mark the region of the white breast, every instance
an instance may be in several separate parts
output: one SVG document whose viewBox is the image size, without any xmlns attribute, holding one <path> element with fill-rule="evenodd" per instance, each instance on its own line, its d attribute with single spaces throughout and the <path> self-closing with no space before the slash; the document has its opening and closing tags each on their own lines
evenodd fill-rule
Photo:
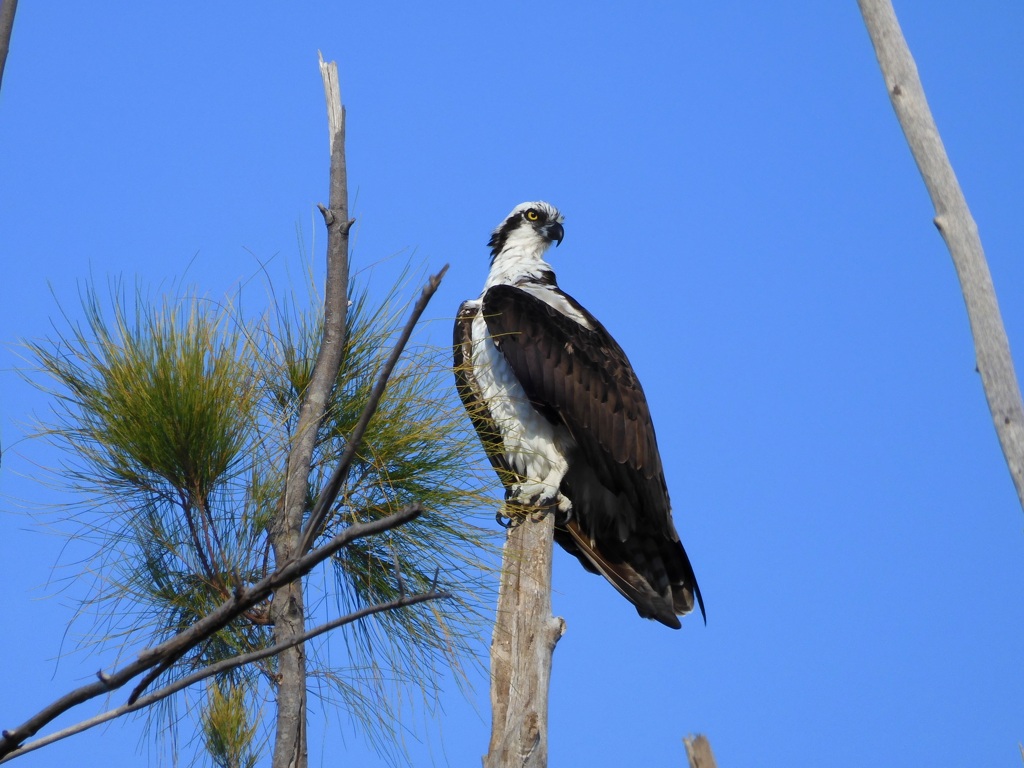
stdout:
<svg viewBox="0 0 1024 768">
<path fill-rule="evenodd" d="M 528 479 L 518 490 L 523 501 L 548 503 L 557 502 L 561 511 L 569 511 L 569 502 L 557 491 L 568 466 L 565 457 L 565 449 L 571 440 L 564 427 L 554 425 L 531 406 L 522 387 L 507 362 L 490 337 L 485 321 L 478 313 L 473 322 L 472 333 L 473 343 L 472 362 L 475 376 L 483 396 L 503 438 L 505 454 L 516 471 Z"/>
</svg>

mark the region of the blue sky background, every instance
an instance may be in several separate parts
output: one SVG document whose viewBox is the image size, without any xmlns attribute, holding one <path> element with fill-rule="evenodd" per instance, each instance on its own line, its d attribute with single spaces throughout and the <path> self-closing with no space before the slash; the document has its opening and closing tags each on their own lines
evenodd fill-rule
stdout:
<svg viewBox="0 0 1024 768">
<path fill-rule="evenodd" d="M 423 269 L 452 268 L 428 312 L 431 335 L 443 341 L 458 302 L 478 294 L 486 272 L 488 232 L 520 201 L 546 198 L 566 213 L 566 240 L 552 256 L 562 286 L 602 319 L 630 355 L 651 400 L 679 527 L 704 591 L 709 624 L 689 618 L 679 633 L 642 620 L 611 588 L 556 552 L 554 605 L 569 627 L 556 652 L 551 699 L 550 765 L 684 766 L 683 735 L 704 731 L 724 766 L 1019 765 L 1024 729 L 1024 522 L 986 409 L 959 287 L 924 189 L 892 111 L 856 3 L 451 3 L 271 4 L 21 3 L 0 99 L 0 426 L 5 450 L 0 474 L 1 658 L 0 727 L 10 727 L 115 659 L 111 653 L 57 660 L 78 585 L 53 581 L 63 542 L 34 525 L 31 507 L 54 494 L 26 477 L 55 459 L 42 445 L 20 441 L 48 401 L 21 379 L 19 339 L 48 335 L 58 304 L 74 308 L 82 280 L 119 277 L 169 291 L 184 281 L 218 297 L 259 276 L 261 261 L 282 282 L 300 273 L 299 229 L 307 245 L 324 241 L 316 202 L 326 200 L 327 135 L 316 51 L 338 61 L 348 117 L 348 155 L 355 228 L 354 269 L 374 268 L 370 286 L 381 295 L 408 258 Z M 906 0 L 896 5 L 945 143 L 982 233 L 1011 341 L 1024 355 L 1024 141 L 1024 5 Z M 468 700 L 449 684 L 440 711 L 412 715 L 408 745 L 414 765 L 477 766 L 489 734 L 486 679 Z M 135 765 L 148 754 L 141 722 L 128 719 L 22 759 L 24 766 Z M 311 765 L 383 765 L 358 737 L 318 710 L 312 718 Z"/>
</svg>

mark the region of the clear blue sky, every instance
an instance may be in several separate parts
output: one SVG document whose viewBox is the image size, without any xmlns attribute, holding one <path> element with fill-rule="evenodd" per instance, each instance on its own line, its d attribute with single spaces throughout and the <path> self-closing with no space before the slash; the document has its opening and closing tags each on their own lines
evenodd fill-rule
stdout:
<svg viewBox="0 0 1024 768">
<path fill-rule="evenodd" d="M 53 493 L 25 478 L 54 457 L 21 437 L 47 400 L 21 380 L 19 340 L 47 335 L 57 302 L 74 308 L 80 281 L 118 276 L 170 290 L 184 280 L 217 297 L 257 275 L 263 260 L 277 276 L 299 273 L 298 227 L 308 245 L 323 238 L 315 203 L 326 198 L 327 135 L 316 51 L 338 61 L 346 105 L 357 270 L 384 261 L 371 278 L 377 292 L 409 257 L 425 269 L 452 268 L 428 313 L 442 340 L 459 300 L 478 295 L 486 272 L 488 231 L 519 201 L 546 198 L 566 213 L 566 240 L 552 256 L 562 286 L 602 319 L 629 354 L 652 402 L 677 522 L 703 588 L 709 624 L 690 618 L 679 633 L 637 618 L 630 605 L 564 555 L 556 558 L 554 609 L 568 621 L 551 680 L 551 766 L 684 766 L 683 735 L 708 733 L 722 766 L 1019 766 L 1024 715 L 1024 522 L 985 406 L 961 295 L 919 177 L 894 118 L 856 4 L 848 3 L 439 3 L 278 4 L 21 3 L 0 100 L 0 423 L 5 451 L 0 472 L 1 658 L 0 727 L 9 727 L 115 658 L 76 654 L 59 662 L 70 599 L 60 594 L 61 540 L 37 528 L 24 502 L 46 502 Z M 991 0 L 969 3 L 909 1 L 896 4 L 940 129 L 981 230 L 1012 343 L 1024 361 L 1024 141 L 1024 5 Z M 470 701 L 449 685 L 439 712 L 415 714 L 409 746 L 415 765 L 477 766 L 488 737 L 487 687 L 482 677 Z M 24 766 L 135 765 L 148 753 L 140 721 L 119 722 L 23 759 Z M 310 744 L 311 765 L 383 765 L 352 732 L 323 727 L 318 714 Z"/>
</svg>

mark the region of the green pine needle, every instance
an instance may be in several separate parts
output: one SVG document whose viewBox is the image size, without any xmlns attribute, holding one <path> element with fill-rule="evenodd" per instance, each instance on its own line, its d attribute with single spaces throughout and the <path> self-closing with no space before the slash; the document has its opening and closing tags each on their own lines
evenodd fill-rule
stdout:
<svg viewBox="0 0 1024 768">
<path fill-rule="evenodd" d="M 287 308 L 318 303 L 315 298 L 277 306 L 269 318 L 246 320 L 231 308 L 193 296 L 150 303 L 138 290 L 129 313 L 122 290 L 112 292 L 109 310 L 91 288 L 83 296 L 84 323 L 29 348 L 54 383 L 54 418 L 41 431 L 64 449 L 59 478 L 77 492 L 82 512 L 66 512 L 97 547 L 91 566 L 98 585 L 79 610 L 96 621 L 95 643 L 131 651 L 171 636 L 223 602 L 237 586 L 254 582 L 275 567 L 267 534 L 277 513 L 300 397 L 308 384 L 322 326 L 322 316 Z M 472 523 L 473 514 L 490 503 L 482 494 L 478 468 L 479 448 L 452 393 L 449 349 L 412 349 L 392 378 L 323 534 L 329 538 L 354 522 L 378 518 L 417 500 L 429 511 L 409 525 L 350 546 L 305 579 L 310 627 L 364 606 L 431 589 L 435 578 L 454 598 L 379 614 L 312 641 L 307 648 L 316 694 L 342 703 L 384 753 L 394 747 L 399 711 L 410 690 L 418 690 L 429 705 L 437 699 L 445 669 L 464 681 L 464 663 L 476 663 L 493 583 L 486 564 L 494 561 L 490 531 Z M 308 497 L 309 507 L 338 460 L 395 338 L 404 314 L 392 295 L 372 309 L 365 293 L 354 291 L 342 368 L 317 439 Z M 223 761 L 251 735 L 241 713 L 273 699 L 274 659 L 254 669 L 238 670 L 211 684 L 200 718 L 207 746 L 218 765 L 249 764 Z M 172 679 L 216 661 L 271 645 L 266 605 L 240 618 L 185 656 L 164 678 Z M 252 725 L 267 728 L 270 714 Z"/>
</svg>

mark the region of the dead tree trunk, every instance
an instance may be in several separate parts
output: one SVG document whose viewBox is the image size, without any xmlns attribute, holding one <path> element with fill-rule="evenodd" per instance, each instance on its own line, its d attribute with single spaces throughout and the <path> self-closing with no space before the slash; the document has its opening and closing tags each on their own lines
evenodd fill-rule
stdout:
<svg viewBox="0 0 1024 768">
<path fill-rule="evenodd" d="M 548 697 L 552 657 L 555 646 L 565 630 L 564 621 L 551 615 L 551 578 L 554 514 L 548 513 L 538 522 L 527 517 L 519 518 L 522 522 L 509 528 L 504 549 L 496 619 L 491 648 L 491 687 L 492 731 L 488 753 L 484 759 L 484 768 L 547 768 Z"/>
<path fill-rule="evenodd" d="M 698 734 L 684 739 L 684 744 L 687 754 L 689 768 L 718 768 L 708 740 L 703 734 Z"/>
<path fill-rule="evenodd" d="M 321 56 L 320 63 L 328 107 L 331 152 L 329 208 L 321 208 L 328 230 L 327 268 L 323 338 L 308 386 L 302 396 L 298 420 L 288 461 L 285 494 L 272 530 L 272 540 L 276 562 L 282 563 L 303 555 L 302 523 L 308 504 L 309 477 L 316 436 L 339 372 L 345 343 L 348 277 L 348 234 L 351 223 L 348 218 L 344 141 L 344 112 L 341 105 L 336 63 L 325 64 Z M 306 726 L 307 714 L 306 689 L 307 684 L 305 646 L 301 643 L 283 650 L 279 656 L 277 694 L 277 718 L 273 768 L 307 768 Z M 275 592 L 271 607 L 275 644 L 284 645 L 306 632 L 302 582 L 301 578 Z"/>
<path fill-rule="evenodd" d="M 890 99 L 932 201 L 936 214 L 934 221 L 950 252 L 963 292 L 976 350 L 977 365 L 994 424 L 1020 503 L 1024 508 L 1024 409 L 1005 330 L 977 227 L 951 165 L 926 99 L 916 66 L 900 27 L 890 0 L 857 0 L 873 44 Z"/>
</svg>

